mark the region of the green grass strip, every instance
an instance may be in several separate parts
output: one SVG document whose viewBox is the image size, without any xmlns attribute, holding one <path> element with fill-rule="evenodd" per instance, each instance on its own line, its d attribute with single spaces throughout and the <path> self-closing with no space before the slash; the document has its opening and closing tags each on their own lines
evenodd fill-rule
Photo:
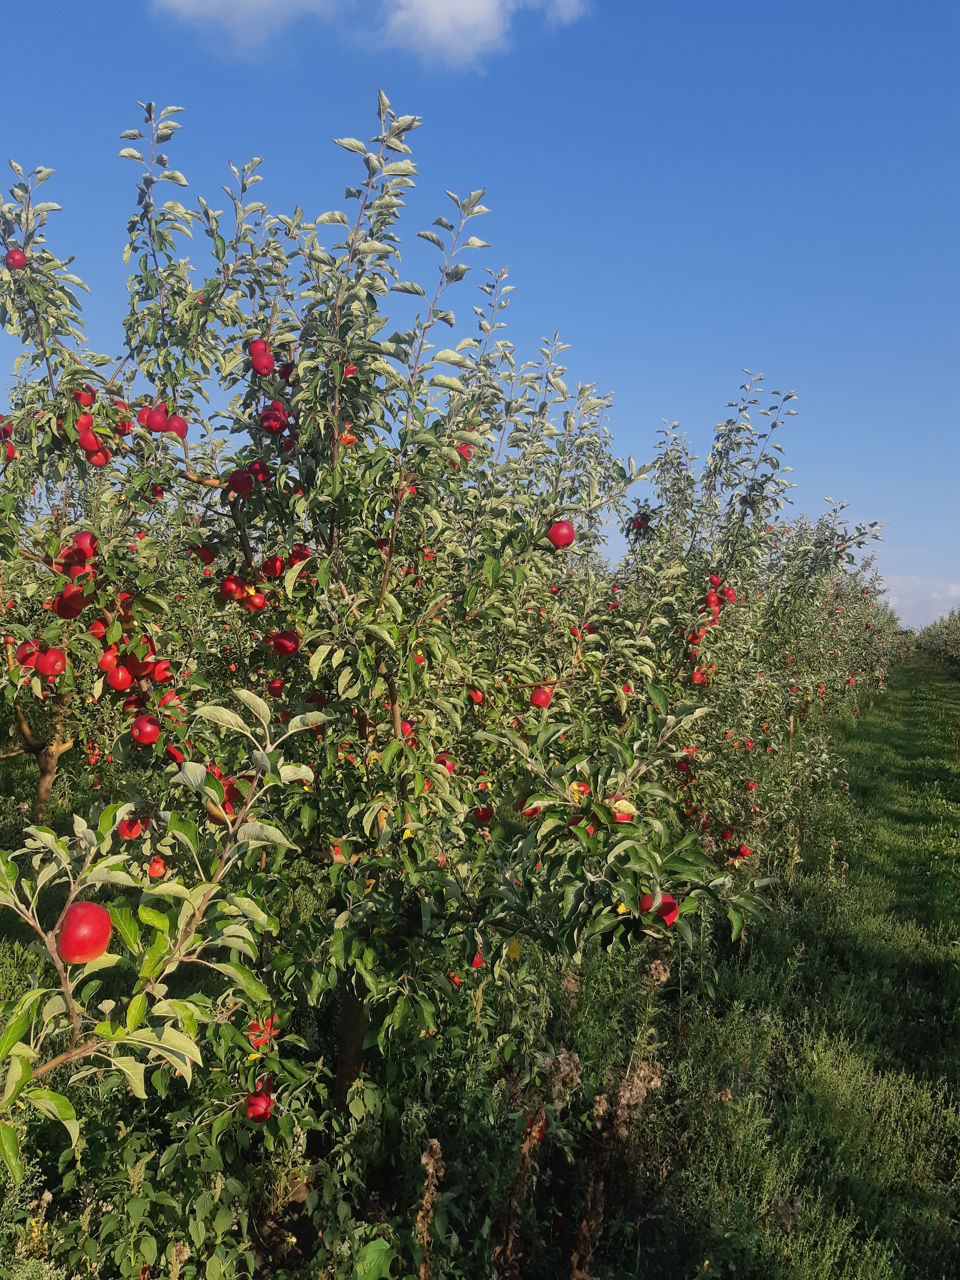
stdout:
<svg viewBox="0 0 960 1280">
<path fill-rule="evenodd" d="M 674 1045 L 667 1113 L 653 1114 L 642 1160 L 649 1189 L 624 1227 L 618 1268 L 604 1275 L 651 1277 L 737 1276 L 768 1280 L 956 1280 L 960 1273 L 960 679 L 922 655 L 896 669 L 889 692 L 839 737 L 850 785 L 822 789 L 811 801 L 805 844 L 793 891 L 742 951 L 721 964 L 718 997 L 709 1010 L 688 1011 Z"/>
</svg>

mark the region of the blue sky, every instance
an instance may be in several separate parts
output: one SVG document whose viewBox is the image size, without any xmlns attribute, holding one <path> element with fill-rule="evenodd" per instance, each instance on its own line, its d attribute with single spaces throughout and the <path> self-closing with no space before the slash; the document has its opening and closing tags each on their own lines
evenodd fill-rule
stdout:
<svg viewBox="0 0 960 1280">
<path fill-rule="evenodd" d="M 232 161 L 264 154 L 262 194 L 276 210 L 338 208 L 355 159 L 331 146 L 331 137 L 374 133 L 377 88 L 382 87 L 397 110 L 425 120 L 411 140 L 421 177 L 405 226 L 409 235 L 446 211 L 443 190 L 488 189 L 481 233 L 492 245 L 474 267 L 508 265 L 516 290 L 508 319 L 519 354 L 534 354 L 540 338 L 560 330 L 571 376 L 614 391 L 617 451 L 646 459 L 662 419 L 677 420 L 701 451 L 747 370 L 766 374 L 766 387 L 797 390 L 799 414 L 783 434 L 799 509 L 817 513 L 825 496 L 846 499 L 853 518 L 887 522 L 879 566 L 906 623 L 919 625 L 960 604 L 955 513 L 960 449 L 953 373 L 958 369 L 960 254 L 957 237 L 960 11 L 952 0 L 820 0 L 674 4 L 594 0 L 89 0 L 80 5 L 51 0 L 29 38 L 32 92 L 12 83 L 5 99 L 0 152 L 59 171 L 45 190 L 65 207 L 51 229 L 52 248 L 77 254 L 76 270 L 94 289 L 88 323 L 95 346 L 117 348 L 126 271 L 119 258 L 137 170 L 116 158 L 121 129 L 140 125 L 137 98 L 186 107 L 172 157 L 197 192 L 213 201 Z M 458 308 L 465 320 L 475 298 L 461 285 Z M 420 278 L 428 260 L 411 256 L 410 278 Z"/>
</svg>

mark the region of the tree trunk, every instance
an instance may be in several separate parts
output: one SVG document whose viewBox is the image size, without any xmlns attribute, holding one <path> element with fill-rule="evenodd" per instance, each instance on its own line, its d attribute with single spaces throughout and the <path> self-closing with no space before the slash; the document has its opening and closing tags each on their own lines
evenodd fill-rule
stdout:
<svg viewBox="0 0 960 1280">
<path fill-rule="evenodd" d="M 341 1111 L 345 1109 L 350 1088 L 362 1072 L 364 1040 L 366 1031 L 366 1017 L 363 1002 L 356 994 L 350 975 L 343 975 L 340 987 L 340 1006 L 338 1020 L 338 1053 L 333 1092 L 334 1105 Z"/>
</svg>

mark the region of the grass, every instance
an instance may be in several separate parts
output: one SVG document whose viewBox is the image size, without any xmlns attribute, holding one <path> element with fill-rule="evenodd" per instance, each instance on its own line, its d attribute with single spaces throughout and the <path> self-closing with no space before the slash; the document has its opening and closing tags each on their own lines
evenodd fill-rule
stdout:
<svg viewBox="0 0 960 1280">
<path fill-rule="evenodd" d="M 668 1099 L 653 1113 L 641 1154 L 645 1187 L 633 1204 L 622 1198 L 618 1263 L 609 1262 L 605 1276 L 667 1277 L 720 1276 L 774 1280 L 950 1280 L 960 1275 L 960 783 L 955 732 L 960 722 L 960 681 L 938 665 L 919 657 L 896 670 L 889 693 L 841 736 L 849 786 L 814 797 L 794 892 L 744 947 L 721 964 L 717 998 L 709 1009 L 680 1011 L 666 1060 L 673 1061 Z"/>
</svg>

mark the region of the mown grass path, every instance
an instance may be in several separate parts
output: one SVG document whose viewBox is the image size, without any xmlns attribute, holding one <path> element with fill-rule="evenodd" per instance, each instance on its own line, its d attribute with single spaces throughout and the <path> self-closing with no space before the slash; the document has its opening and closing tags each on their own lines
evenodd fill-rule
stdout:
<svg viewBox="0 0 960 1280">
<path fill-rule="evenodd" d="M 888 690 L 841 739 L 850 787 L 825 788 L 812 800 L 809 829 L 794 889 L 740 955 L 721 965 L 719 996 L 710 1011 L 688 1017 L 671 1088 L 676 1126 L 659 1132 L 651 1165 L 665 1170 L 634 1269 L 637 1276 L 732 1276 L 774 1280 L 956 1280 L 960 1275 L 960 678 L 919 655 L 896 670 Z"/>
</svg>

